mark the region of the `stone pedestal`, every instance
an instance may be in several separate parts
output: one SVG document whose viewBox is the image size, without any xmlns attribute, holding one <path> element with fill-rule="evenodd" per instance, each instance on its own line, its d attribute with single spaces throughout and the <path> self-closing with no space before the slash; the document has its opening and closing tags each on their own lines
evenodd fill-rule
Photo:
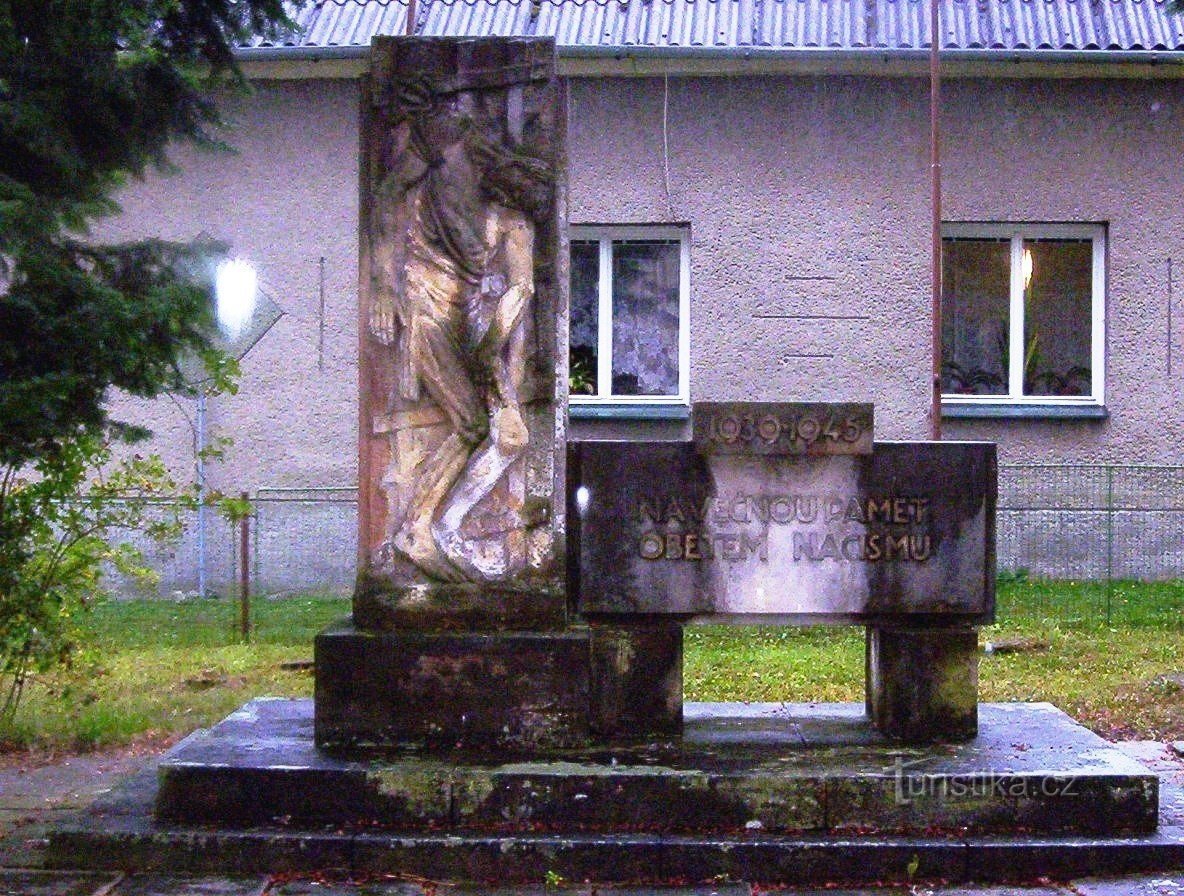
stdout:
<svg viewBox="0 0 1184 896">
<path fill-rule="evenodd" d="M 660 618 L 633 617 L 627 620 L 591 622 L 591 724 L 594 734 L 609 739 L 681 735 L 683 720 L 682 686 L 683 640 L 682 626 L 679 622 Z"/>
<path fill-rule="evenodd" d="M 910 743 L 958 742 L 974 738 L 977 732 L 977 677 L 978 659 L 977 632 L 973 627 L 886 625 L 867 628 L 866 709 L 875 727 L 890 738 Z"/>
<path fill-rule="evenodd" d="M 559 632 L 522 632 L 472 633 L 463 632 L 365 631 L 346 623 L 318 634 L 315 644 L 316 678 L 315 738 L 318 746 L 332 751 L 381 752 L 405 747 L 491 749 L 525 751 L 576 746 L 586 743 L 589 729 L 589 633 L 586 628 Z"/>
</svg>

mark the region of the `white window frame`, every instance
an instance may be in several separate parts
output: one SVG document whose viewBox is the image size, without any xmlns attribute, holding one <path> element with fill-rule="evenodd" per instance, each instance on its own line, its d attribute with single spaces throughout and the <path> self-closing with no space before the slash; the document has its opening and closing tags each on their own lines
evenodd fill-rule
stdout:
<svg viewBox="0 0 1184 896">
<path fill-rule="evenodd" d="M 621 226 L 613 225 L 574 225 L 569 228 L 569 242 L 597 242 L 599 246 L 599 270 L 597 339 L 597 395 L 569 395 L 570 404 L 581 406 L 689 405 L 690 313 L 690 241 L 688 228 L 676 226 L 642 225 Z M 614 241 L 678 241 L 680 262 L 679 279 L 678 389 L 675 395 L 612 395 L 612 245 Z"/>
<path fill-rule="evenodd" d="M 1010 270 L 1008 331 L 1009 345 L 1008 395 L 969 395 L 942 393 L 941 400 L 945 406 L 971 405 L 1104 406 L 1105 387 L 1105 312 L 1107 227 L 1103 224 L 946 222 L 942 224 L 941 238 L 990 238 L 1010 241 Z M 1024 336 L 1024 288 L 1022 264 L 1024 239 L 1089 239 L 1092 245 L 1091 298 L 1091 394 L 1083 396 L 1023 396 Z"/>
</svg>

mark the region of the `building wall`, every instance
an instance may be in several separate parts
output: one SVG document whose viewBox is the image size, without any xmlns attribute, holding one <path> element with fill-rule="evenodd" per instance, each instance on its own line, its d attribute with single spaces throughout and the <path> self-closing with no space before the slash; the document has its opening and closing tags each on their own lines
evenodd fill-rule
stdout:
<svg viewBox="0 0 1184 896">
<path fill-rule="evenodd" d="M 229 436 L 234 442 L 221 462 L 208 465 L 210 485 L 231 492 L 268 487 L 348 486 L 357 484 L 357 432 L 358 125 L 359 91 L 355 81 L 315 81 L 256 85 L 253 96 L 225 98 L 221 108 L 234 125 L 224 136 L 235 153 L 178 148 L 171 156 L 180 173 L 154 176 L 131 186 L 121 197 L 124 215 L 103 228 L 98 236 L 115 239 L 149 235 L 188 241 L 203 232 L 229 244 L 233 254 L 251 261 L 259 271 L 261 288 L 285 313 L 243 360 L 239 394 L 216 396 L 208 401 L 207 428 L 211 437 Z M 150 446 L 161 451 L 173 468 L 183 473 L 193 469 L 193 399 L 151 402 L 117 401 L 113 412 L 142 420 L 158 434 Z M 322 281 L 325 309 L 322 340 L 321 301 Z"/>
<path fill-rule="evenodd" d="M 873 400 L 880 438 L 925 438 L 930 385 L 928 85 L 916 79 L 767 77 L 573 80 L 570 86 L 570 219 L 573 224 L 687 222 L 692 239 L 691 386 L 693 399 Z M 173 156 L 182 173 L 132 185 L 123 196 L 124 216 L 105 227 L 102 236 L 158 235 L 186 240 L 205 230 L 259 267 L 264 289 L 286 313 L 244 361 L 240 394 L 210 400 L 210 427 L 235 441 L 211 482 L 230 491 L 272 486 L 343 486 L 356 481 L 357 84 L 348 81 L 260 82 L 254 96 L 226 104 L 240 126 L 228 135 L 237 155 L 180 150 Z M 1107 404 L 1111 417 L 1103 421 L 946 421 L 944 436 L 998 440 L 1003 462 L 1178 462 L 1183 425 L 1176 375 L 1167 376 L 1167 258 L 1184 262 L 1175 204 L 1184 186 L 1177 161 L 1184 127 L 1184 88 L 1176 81 L 992 81 L 946 83 L 944 126 L 945 217 L 949 220 L 1091 221 L 1109 224 Z M 116 409 L 155 428 L 158 445 L 179 470 L 192 464 L 191 435 L 178 406 L 122 402 Z M 320 347 L 321 257 L 324 261 L 324 340 Z M 1176 340 L 1174 365 L 1184 365 L 1184 340 Z"/>
</svg>

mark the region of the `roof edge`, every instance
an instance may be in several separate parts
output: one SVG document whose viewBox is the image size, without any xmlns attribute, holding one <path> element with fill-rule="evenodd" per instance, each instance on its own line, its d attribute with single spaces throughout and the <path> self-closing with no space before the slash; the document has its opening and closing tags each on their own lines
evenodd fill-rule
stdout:
<svg viewBox="0 0 1184 896">
<path fill-rule="evenodd" d="M 657 72 L 707 74 L 750 74 L 762 71 L 870 72 L 911 75 L 928 69 L 929 48 L 824 48 L 685 46 L 586 46 L 562 45 L 557 47 L 561 74 L 573 76 L 614 76 L 647 75 Z M 966 74 L 1035 77 L 1060 74 L 1125 77 L 1184 77 L 1184 50 L 1019 49 L 953 48 L 941 50 L 941 59 L 950 75 Z M 234 55 L 250 77 L 312 78 L 317 77 L 357 77 L 365 71 L 370 49 L 367 45 L 343 46 L 287 46 L 237 48 Z"/>
</svg>

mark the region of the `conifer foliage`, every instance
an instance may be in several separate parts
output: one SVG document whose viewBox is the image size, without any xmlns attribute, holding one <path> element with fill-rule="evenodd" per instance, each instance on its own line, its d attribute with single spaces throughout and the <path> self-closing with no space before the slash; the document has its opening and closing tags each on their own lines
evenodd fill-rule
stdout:
<svg viewBox="0 0 1184 896">
<path fill-rule="evenodd" d="M 103 247 L 86 240 L 86 223 L 118 209 L 112 195 L 126 179 L 165 165 L 170 140 L 216 143 L 220 121 L 209 90 L 214 83 L 240 80 L 231 50 L 251 33 L 273 37 L 289 25 L 281 0 L 0 0 L 0 467 L 28 462 L 54 451 L 61 439 L 105 429 L 104 393 L 111 386 L 148 397 L 181 385 L 177 359 L 183 349 L 202 346 L 209 316 L 208 264 L 198 247 L 148 241 Z"/>
<path fill-rule="evenodd" d="M 210 246 L 147 241 L 105 246 L 88 236 L 88 223 L 119 210 L 113 196 L 126 179 L 167 165 L 166 151 L 172 140 L 217 144 L 220 118 L 211 98 L 215 86 L 242 83 L 232 48 L 252 34 L 273 38 L 290 26 L 282 0 L 0 0 L 0 692 L 0 722 L 14 710 L 28 673 L 65 660 L 73 643 L 65 620 L 94 593 L 102 566 L 130 569 L 135 565 L 103 538 L 110 531 L 151 527 L 141 512 L 145 500 L 173 486 L 153 459 L 133 458 L 110 472 L 112 438 L 131 439 L 144 432 L 108 419 L 103 399 L 112 386 L 144 398 L 184 388 L 180 362 L 188 350 L 209 354 L 211 271 Z"/>
</svg>

